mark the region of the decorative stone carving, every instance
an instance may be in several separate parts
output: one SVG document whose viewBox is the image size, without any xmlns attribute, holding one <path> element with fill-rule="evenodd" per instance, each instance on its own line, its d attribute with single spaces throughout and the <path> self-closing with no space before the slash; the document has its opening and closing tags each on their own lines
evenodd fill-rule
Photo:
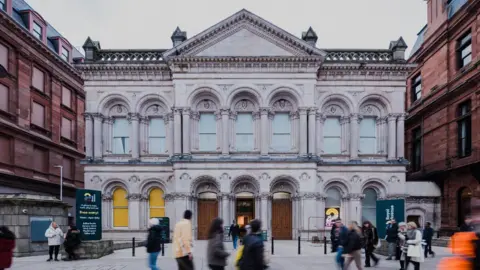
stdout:
<svg viewBox="0 0 480 270">
<path fill-rule="evenodd" d="M 317 173 L 317 183 L 323 183 L 324 182 L 323 178 L 319 175 Z"/>
<path fill-rule="evenodd" d="M 270 177 L 267 173 L 262 173 L 264 174 L 261 174 L 260 178 L 259 176 L 260 181 L 267 181 L 271 178 Z"/>
<path fill-rule="evenodd" d="M 388 181 L 388 182 L 393 183 L 399 183 L 400 181 L 400 179 L 396 176 L 392 176 Z"/>
<path fill-rule="evenodd" d="M 306 173 L 302 173 L 299 178 L 300 181 L 308 181 L 310 178 L 310 176 Z"/>
<path fill-rule="evenodd" d="M 350 193 L 352 194 L 348 194 L 348 198 L 351 200 L 362 200 L 365 196 L 364 194 L 354 193 Z"/>
<path fill-rule="evenodd" d="M 272 106 L 274 111 L 291 111 L 293 110 L 293 106 L 289 101 L 284 99 L 281 99 L 277 101 Z"/>
<path fill-rule="evenodd" d="M 173 200 L 178 199 L 183 199 L 190 198 L 192 195 L 188 193 L 180 192 L 172 192 L 174 193 L 169 193 L 169 195 Z"/>
<path fill-rule="evenodd" d="M 319 201 L 326 201 L 327 198 L 326 195 L 320 193 L 316 193 L 316 200 Z"/>
<path fill-rule="evenodd" d="M 245 111 L 250 112 L 248 111 L 253 111 L 255 110 L 255 106 L 252 101 L 251 101 L 247 99 L 242 99 L 236 103 L 234 107 L 235 111 Z"/>
<path fill-rule="evenodd" d="M 152 105 L 147 108 L 146 113 L 148 115 L 157 115 L 164 112 L 164 110 L 160 105 L 156 104 L 154 105 Z"/>
<path fill-rule="evenodd" d="M 180 181 L 187 181 L 191 180 L 191 178 L 187 173 L 183 173 L 180 177 Z"/>
<path fill-rule="evenodd" d="M 249 192 L 255 194 L 256 192 L 256 188 L 250 183 L 241 183 L 237 185 L 236 185 L 234 189 L 234 193 L 247 192 Z"/>
<path fill-rule="evenodd" d="M 390 194 L 385 197 L 388 199 L 404 199 L 409 196 L 405 194 Z"/>
<path fill-rule="evenodd" d="M 91 182 L 96 185 L 101 183 L 102 181 L 102 179 L 97 175 L 96 175 L 92 177 Z"/>
<path fill-rule="evenodd" d="M 422 197 L 408 197 L 407 199 L 406 197 L 406 202 L 409 203 L 421 204 L 428 203 L 435 203 L 436 198 Z"/>
<path fill-rule="evenodd" d="M 362 179 L 359 177 L 361 176 L 355 175 L 351 178 L 351 182 L 354 183 L 358 183 L 362 182 Z"/>
<path fill-rule="evenodd" d="M 380 116 L 380 111 L 376 106 L 369 104 L 364 106 L 363 106 L 360 111 L 361 111 L 361 114 L 367 116 Z"/>
<path fill-rule="evenodd" d="M 333 105 L 328 105 L 324 110 L 323 112 L 322 112 L 324 116 L 340 116 L 344 115 L 344 113 L 343 109 L 339 106 L 335 104 L 331 104 Z"/>
<path fill-rule="evenodd" d="M 271 194 L 267 192 L 263 192 L 259 195 L 260 199 L 265 200 L 270 198 L 271 196 Z"/>
<path fill-rule="evenodd" d="M 167 179 L 167 183 L 172 183 L 174 180 L 174 175 L 170 175 Z"/>
<path fill-rule="evenodd" d="M 142 194 L 138 193 L 132 193 L 128 195 L 127 198 L 129 200 L 135 201 L 140 200 L 141 200 L 142 196 Z"/>
<path fill-rule="evenodd" d="M 200 101 L 197 106 L 196 109 L 198 111 L 217 111 L 217 107 L 215 103 L 212 101 L 208 99 L 203 99 L 205 100 Z"/>
<path fill-rule="evenodd" d="M 113 106 L 110 110 L 109 115 L 127 115 L 128 113 L 128 109 L 124 106 L 120 104 Z"/>
<path fill-rule="evenodd" d="M 302 195 L 303 198 L 306 199 L 316 199 L 318 197 L 318 193 L 314 192 L 304 192 Z"/>
<path fill-rule="evenodd" d="M 140 178 L 138 176 L 134 175 L 129 178 L 129 182 L 135 183 L 140 182 Z"/>
<path fill-rule="evenodd" d="M 220 181 L 227 181 L 231 179 L 231 178 L 227 173 L 223 173 L 219 178 Z"/>
<path fill-rule="evenodd" d="M 113 195 L 109 192 L 105 192 L 107 193 L 103 193 L 102 196 L 102 200 L 105 201 L 112 201 L 113 199 Z"/>
<path fill-rule="evenodd" d="M 363 51 L 357 51 L 333 50 L 329 50 L 324 62 L 382 62 L 387 63 L 393 61 L 393 52 L 390 50 Z"/>
</svg>

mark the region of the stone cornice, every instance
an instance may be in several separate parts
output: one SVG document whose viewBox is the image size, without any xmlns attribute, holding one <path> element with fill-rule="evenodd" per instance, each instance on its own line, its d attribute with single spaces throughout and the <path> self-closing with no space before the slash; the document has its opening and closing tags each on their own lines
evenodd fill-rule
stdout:
<svg viewBox="0 0 480 270">
<path fill-rule="evenodd" d="M 78 64 L 74 66 L 82 73 L 82 77 L 86 80 L 106 81 L 122 79 L 128 80 L 141 81 L 149 80 L 152 81 L 166 81 L 171 80 L 171 73 L 169 67 L 164 64 L 141 64 L 129 63 L 113 64 L 107 63 L 101 64 Z"/>
</svg>

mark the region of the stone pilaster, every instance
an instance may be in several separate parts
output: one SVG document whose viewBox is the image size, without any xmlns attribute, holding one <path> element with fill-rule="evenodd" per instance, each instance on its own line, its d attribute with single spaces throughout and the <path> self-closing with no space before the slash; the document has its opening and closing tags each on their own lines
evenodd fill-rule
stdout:
<svg viewBox="0 0 480 270">
<path fill-rule="evenodd" d="M 93 158 L 93 147 L 94 143 L 93 141 L 94 137 L 93 130 L 93 118 L 92 114 L 88 113 L 84 113 L 85 121 L 85 142 L 86 158 L 88 159 Z"/>
<path fill-rule="evenodd" d="M 358 152 L 359 132 L 359 123 L 360 119 L 358 114 L 351 114 L 350 119 L 350 158 L 353 159 L 358 159 Z"/>
<path fill-rule="evenodd" d="M 131 144 L 131 149 L 132 159 L 139 159 L 139 116 L 138 114 L 130 113 L 128 119 L 131 124 L 131 135 L 132 133 L 131 141 L 130 146 Z"/>
<path fill-rule="evenodd" d="M 322 213 L 320 216 L 323 216 L 323 214 L 325 208 L 326 196 L 322 194 L 318 193 L 316 195 L 315 202 L 316 212 L 314 212 L 318 214 L 315 215 L 318 216 L 319 214 L 317 213 Z M 325 228 L 325 219 L 318 218 L 320 219 L 316 219 L 316 225 L 319 230 Z"/>
<path fill-rule="evenodd" d="M 404 128 L 405 114 L 400 114 L 397 120 L 397 136 L 396 140 L 397 146 L 397 157 L 399 158 L 403 158 L 405 153 L 404 152 L 404 136 L 405 138 L 404 132 Z"/>
<path fill-rule="evenodd" d="M 309 127 L 308 140 L 309 144 L 308 145 L 308 153 L 314 156 L 317 155 L 316 138 L 317 134 L 316 133 L 316 108 L 310 108 L 309 111 L 308 123 Z"/>
<path fill-rule="evenodd" d="M 350 211 L 349 220 L 357 221 L 360 225 L 361 221 L 362 223 L 361 218 L 362 208 L 361 203 L 362 199 L 366 196 L 363 194 L 351 193 L 353 194 L 349 194 L 350 204 Z"/>
<path fill-rule="evenodd" d="M 176 108 L 173 109 L 174 119 L 174 155 L 181 155 L 182 152 L 181 147 L 181 140 L 182 136 L 181 129 L 181 109 L 177 108 Z"/>
<path fill-rule="evenodd" d="M 302 156 L 306 156 L 307 154 L 307 139 L 308 135 L 306 131 L 307 129 L 307 109 L 305 108 L 301 108 L 299 109 L 300 119 L 300 134 L 299 132 L 300 138 L 300 150 L 299 155 Z"/>
<path fill-rule="evenodd" d="M 102 159 L 102 125 L 103 117 L 102 115 L 97 113 L 98 114 L 93 114 L 94 120 L 94 158 L 97 159 Z"/>
<path fill-rule="evenodd" d="M 190 119 L 191 117 L 189 108 L 183 108 L 182 112 L 183 126 L 183 134 L 182 132 L 183 138 L 183 148 L 182 153 L 185 155 L 190 155 Z"/>
<path fill-rule="evenodd" d="M 262 230 L 268 230 L 269 226 L 268 225 L 268 217 L 267 215 L 269 210 L 268 207 L 268 199 L 270 198 L 270 194 L 268 193 L 262 193 L 261 195 L 260 193 L 261 205 L 261 214 Z"/>
<path fill-rule="evenodd" d="M 166 115 L 166 119 L 168 124 L 167 144 L 167 150 L 170 157 L 172 157 L 174 152 L 174 145 L 175 141 L 174 136 L 174 118 L 173 113 L 169 113 Z"/>
<path fill-rule="evenodd" d="M 128 228 L 132 230 L 136 230 L 140 229 L 140 200 L 142 199 L 142 195 L 138 193 L 130 193 L 127 198 L 128 199 L 128 203 L 129 211 L 128 210 L 129 216 L 129 220 L 128 224 L 129 224 Z"/>
<path fill-rule="evenodd" d="M 317 127 L 317 133 L 316 131 L 317 137 L 317 153 L 319 156 L 322 155 L 323 151 L 323 130 L 324 124 L 326 117 L 322 114 L 321 113 L 317 113 L 316 115 Z"/>
<path fill-rule="evenodd" d="M 226 156 L 229 155 L 229 132 L 228 125 L 229 113 L 229 109 L 222 109 L 221 112 L 222 122 L 222 126 L 223 132 L 221 133 L 222 139 L 222 155 Z"/>
<path fill-rule="evenodd" d="M 222 210 L 222 219 L 223 219 L 225 224 L 230 224 L 231 221 L 229 207 L 230 209 L 230 195 L 227 193 L 222 193 L 220 197 L 221 198 Z"/>
<path fill-rule="evenodd" d="M 113 224 L 112 220 L 113 214 L 113 206 L 112 202 L 113 198 L 111 193 L 105 193 L 103 194 L 102 195 L 102 228 L 105 229 L 109 229 L 113 228 Z"/>
<path fill-rule="evenodd" d="M 392 114 L 391 113 L 388 117 L 388 159 L 395 159 L 396 145 L 396 115 Z"/>
<path fill-rule="evenodd" d="M 269 109 L 267 108 L 262 108 L 260 109 L 261 119 L 261 127 L 260 127 L 262 132 L 261 137 L 261 155 L 264 156 L 268 155 L 268 151 L 269 147 L 268 142 L 268 135 L 269 137 L 268 130 L 268 117 Z"/>
</svg>

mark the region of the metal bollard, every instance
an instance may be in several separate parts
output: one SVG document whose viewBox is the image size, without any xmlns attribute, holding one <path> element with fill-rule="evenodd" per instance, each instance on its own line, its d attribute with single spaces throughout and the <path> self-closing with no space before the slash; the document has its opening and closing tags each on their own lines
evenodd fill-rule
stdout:
<svg viewBox="0 0 480 270">
<path fill-rule="evenodd" d="M 133 237 L 132 240 L 132 257 L 135 257 L 135 237 Z"/>
<path fill-rule="evenodd" d="M 324 254 L 327 254 L 327 239 L 325 235 L 324 238 Z"/>
<path fill-rule="evenodd" d="M 271 252 L 273 256 L 274 253 L 274 238 L 272 235 L 271 240 Z"/>
<path fill-rule="evenodd" d="M 165 244 L 162 240 L 162 256 L 165 256 Z"/>
<path fill-rule="evenodd" d="M 298 253 L 300 256 L 301 252 L 301 238 L 299 235 L 298 240 Z"/>
</svg>

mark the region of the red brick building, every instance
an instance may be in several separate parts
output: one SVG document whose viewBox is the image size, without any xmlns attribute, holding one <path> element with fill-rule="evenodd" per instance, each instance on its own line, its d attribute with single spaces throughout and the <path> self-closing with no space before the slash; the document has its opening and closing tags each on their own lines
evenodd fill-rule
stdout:
<svg viewBox="0 0 480 270">
<path fill-rule="evenodd" d="M 0 64 L 3 71 L 0 80 L 0 193 L 24 193 L 53 195 L 58 196 L 60 192 L 60 168 L 54 166 L 63 166 L 64 200 L 74 206 L 74 188 L 83 187 L 83 170 L 78 161 L 84 157 L 84 126 L 85 94 L 83 90 L 83 81 L 72 65 L 76 61 L 82 61 L 82 55 L 34 10 L 22 0 L 0 0 Z"/>
<path fill-rule="evenodd" d="M 452 231 L 462 224 L 465 217 L 469 212 L 470 197 L 480 182 L 480 116 L 478 109 L 480 101 L 480 0 L 428 0 L 428 22 L 418 35 L 418 39 L 413 49 L 409 62 L 418 64 L 417 68 L 410 75 L 407 83 L 410 91 L 407 91 L 406 106 L 408 113 L 405 130 L 406 154 L 411 164 L 407 177 L 408 180 L 436 181 L 442 191 L 441 214 L 442 231 Z"/>
</svg>

